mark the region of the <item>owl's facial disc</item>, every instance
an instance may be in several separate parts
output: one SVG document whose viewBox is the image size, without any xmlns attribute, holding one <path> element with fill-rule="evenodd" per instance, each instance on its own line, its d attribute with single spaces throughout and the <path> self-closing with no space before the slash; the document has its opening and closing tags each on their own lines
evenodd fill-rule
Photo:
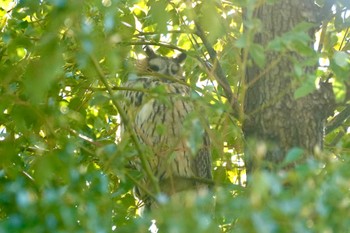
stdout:
<svg viewBox="0 0 350 233">
<path fill-rule="evenodd" d="M 151 71 L 162 74 L 165 74 L 167 69 L 166 70 L 167 66 L 167 65 L 165 60 L 158 57 L 156 58 L 150 59 L 148 64 Z"/>
<path fill-rule="evenodd" d="M 170 76 L 176 76 L 180 69 L 180 66 L 175 62 L 171 59 L 158 57 L 149 60 L 149 69 L 154 72 L 165 75 Z"/>
</svg>

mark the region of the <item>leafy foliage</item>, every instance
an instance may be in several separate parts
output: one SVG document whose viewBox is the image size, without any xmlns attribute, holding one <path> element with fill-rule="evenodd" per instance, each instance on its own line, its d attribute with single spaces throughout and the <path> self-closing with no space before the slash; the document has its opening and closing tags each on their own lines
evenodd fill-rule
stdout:
<svg viewBox="0 0 350 233">
<path fill-rule="evenodd" d="M 158 1 L 154 0 L 136 1 L 99 0 L 79 1 L 49 0 L 37 1 L 18 1 L 2 0 L 0 4 L 0 74 L 0 232 L 148 232 L 153 218 L 160 232 L 224 232 L 344 232 L 349 229 L 349 155 L 349 106 L 350 94 L 349 69 L 349 6 L 347 1 L 335 1 L 336 8 L 324 22 L 318 36 L 318 47 L 315 51 L 306 46 L 310 38 L 306 31 L 309 24 L 302 25 L 274 40 L 265 48 L 253 42 L 253 36 L 261 24 L 252 16 L 256 1 Z M 189 206 L 180 206 L 157 197 L 165 203 L 158 209 L 140 218 L 137 214 L 137 203 L 132 194 L 132 188 L 142 174 L 128 168 L 128 161 L 137 155 L 138 151 L 127 140 L 115 143 L 120 123 L 117 106 L 120 97 L 118 93 L 120 83 L 132 75 L 134 58 L 141 57 L 143 44 L 153 45 L 160 54 L 172 56 L 177 49 L 184 50 L 189 55 L 183 70 L 188 82 L 197 92 L 192 98 L 203 110 L 198 116 L 206 116 L 211 126 L 210 135 L 213 146 L 213 164 L 215 187 L 211 195 L 189 200 Z M 318 157 L 307 159 L 293 171 L 276 174 L 260 170 L 252 178 L 253 187 L 245 187 L 245 173 L 242 160 L 243 144 L 240 119 L 235 118 L 228 97 L 230 93 L 239 101 L 243 101 L 244 86 L 243 82 L 244 72 L 251 60 L 267 70 L 272 64 L 265 64 L 265 52 L 274 52 L 287 57 L 289 52 L 300 53 L 306 64 L 295 63 L 296 97 L 302 97 L 316 89 L 318 80 L 332 79 L 337 100 L 336 115 L 330 120 L 328 133 L 325 139 L 326 151 L 317 153 Z M 317 60 L 321 61 L 317 77 L 304 76 L 302 67 Z M 283 166 L 301 159 L 302 149 L 296 148 L 289 153 Z M 242 6 L 247 10 L 245 22 L 246 30 L 242 33 Z M 153 94 L 162 97 L 162 90 L 152 90 Z M 220 77 L 220 69 L 224 73 L 225 83 Z M 241 54 L 242 47 L 250 54 Z M 197 25 L 202 29 L 203 35 L 197 31 Z M 258 154 L 263 148 L 256 148 Z"/>
</svg>

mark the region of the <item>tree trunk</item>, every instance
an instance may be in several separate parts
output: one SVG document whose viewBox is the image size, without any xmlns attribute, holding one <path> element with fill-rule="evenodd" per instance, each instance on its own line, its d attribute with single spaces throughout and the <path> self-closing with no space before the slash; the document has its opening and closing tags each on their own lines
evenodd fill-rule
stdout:
<svg viewBox="0 0 350 233">
<path fill-rule="evenodd" d="M 248 148 L 246 164 L 248 176 L 256 167 L 272 169 L 277 164 L 281 164 L 290 148 L 297 147 L 305 149 L 306 154 L 313 154 L 316 147 L 322 149 L 324 129 L 324 122 L 329 114 L 328 108 L 331 94 L 331 87 L 326 84 L 320 85 L 319 89 L 308 95 L 298 99 L 294 99 L 294 93 L 297 87 L 293 73 L 295 62 L 304 62 L 302 56 L 292 50 L 282 54 L 270 51 L 266 54 L 266 67 L 260 68 L 254 63 L 247 68 L 246 79 L 247 88 L 244 106 L 245 120 L 243 126 L 243 130 L 249 146 L 249 142 L 258 143 L 263 142 L 264 147 L 262 155 L 259 149 L 252 150 L 252 147 Z M 309 22 L 316 18 L 317 8 L 312 0 L 281 0 L 272 5 L 265 4 L 256 9 L 255 17 L 261 21 L 262 30 L 255 34 L 254 42 L 265 47 L 272 40 L 290 31 L 298 24 L 302 22 Z M 304 68 L 304 73 L 315 73 L 318 64 Z M 313 41 L 317 26 L 308 32 Z M 312 41 L 309 46 L 314 46 Z"/>
</svg>

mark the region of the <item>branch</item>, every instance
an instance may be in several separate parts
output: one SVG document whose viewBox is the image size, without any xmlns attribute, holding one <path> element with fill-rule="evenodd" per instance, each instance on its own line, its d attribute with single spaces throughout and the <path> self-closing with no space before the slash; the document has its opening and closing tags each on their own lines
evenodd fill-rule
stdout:
<svg viewBox="0 0 350 233">
<path fill-rule="evenodd" d="M 138 32 L 138 34 L 134 34 L 135 37 L 144 37 L 149 35 L 153 36 L 151 35 L 160 35 L 163 33 L 155 32 L 145 32 L 137 30 Z M 170 30 L 166 32 L 168 33 L 166 34 L 170 33 L 175 34 L 184 34 L 191 33 L 191 32 L 179 30 Z"/>
<path fill-rule="evenodd" d="M 350 105 L 347 105 L 345 109 L 342 111 L 329 122 L 326 127 L 325 133 L 328 134 L 330 133 L 337 128 L 343 124 L 345 120 L 347 120 L 350 116 Z"/>
<path fill-rule="evenodd" d="M 135 179 L 130 173 L 126 171 L 125 174 L 138 188 L 144 192 L 150 197 L 156 201 L 157 201 L 157 199 L 155 195 L 151 193 L 148 189 Z"/>
<path fill-rule="evenodd" d="M 111 100 L 113 104 L 117 110 L 127 130 L 130 134 L 131 138 L 132 139 L 139 154 L 141 162 L 141 164 L 146 174 L 150 179 L 153 186 L 155 187 L 156 193 L 160 193 L 160 189 L 158 183 L 158 181 L 154 175 L 147 161 L 146 156 L 143 152 L 142 147 L 132 127 L 127 115 L 126 114 L 123 110 L 121 106 L 113 97 L 113 91 L 111 87 L 110 87 L 104 74 L 96 59 L 91 55 L 90 54 L 90 58 L 99 76 L 100 81 L 103 83 L 106 88 L 108 93 L 111 97 Z"/>
<path fill-rule="evenodd" d="M 347 129 L 342 129 L 334 138 L 330 143 L 325 146 L 330 147 L 335 147 L 342 138 L 346 133 L 345 134 L 346 130 Z M 343 126 L 342 128 L 344 128 Z"/>
<path fill-rule="evenodd" d="M 137 41 L 132 41 L 134 42 L 121 42 L 117 44 L 122 45 L 145 45 L 160 46 L 168 48 L 172 50 L 177 50 L 183 53 L 186 53 L 187 51 L 171 44 L 156 42 Z"/>
<path fill-rule="evenodd" d="M 217 54 L 210 43 L 207 39 L 204 32 L 200 26 L 196 21 L 195 23 L 197 30 L 197 34 L 201 39 L 204 45 L 207 50 L 210 57 L 211 62 L 214 64 L 214 71 L 215 75 L 214 76 L 215 78 L 223 89 L 226 97 L 231 105 L 233 110 L 233 114 L 235 117 L 239 117 L 240 109 L 239 103 L 237 99 L 235 98 L 228 82 L 225 74 L 217 58 Z M 211 69 L 212 68 L 207 66 L 207 68 Z"/>
</svg>

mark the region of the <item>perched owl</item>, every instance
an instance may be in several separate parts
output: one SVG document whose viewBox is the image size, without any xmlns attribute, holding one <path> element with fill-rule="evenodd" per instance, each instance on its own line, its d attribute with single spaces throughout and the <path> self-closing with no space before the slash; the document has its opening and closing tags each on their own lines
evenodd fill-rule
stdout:
<svg viewBox="0 0 350 233">
<path fill-rule="evenodd" d="M 140 142 L 145 145 L 151 152 L 147 154 L 147 162 L 159 184 L 160 191 L 170 197 L 174 194 L 186 190 L 199 190 L 207 188 L 207 184 L 201 180 L 209 180 L 212 178 L 211 169 L 210 141 L 206 131 L 208 127 L 203 119 L 199 119 L 199 115 L 195 106 L 190 97 L 191 89 L 186 84 L 181 69 L 181 63 L 186 59 L 186 54 L 181 54 L 175 58 L 170 58 L 157 55 L 148 47 L 145 47 L 147 58 L 137 61 L 137 77 L 133 76 L 122 86 L 128 90 L 123 91 L 123 108 L 127 115 L 130 123 Z M 143 201 L 147 208 L 151 208 L 154 201 L 144 192 L 139 188 L 136 187 L 136 196 Z M 144 174 L 141 184 L 152 192 L 154 191 L 149 178 Z M 141 163 L 138 161 L 134 161 L 135 166 L 142 171 Z M 128 133 L 124 130 L 122 136 Z"/>
</svg>

